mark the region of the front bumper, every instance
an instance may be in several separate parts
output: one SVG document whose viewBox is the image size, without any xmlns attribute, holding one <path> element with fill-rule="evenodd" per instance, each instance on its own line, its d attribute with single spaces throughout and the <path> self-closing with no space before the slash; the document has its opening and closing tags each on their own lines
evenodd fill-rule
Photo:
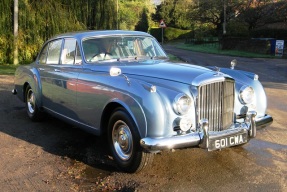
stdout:
<svg viewBox="0 0 287 192">
<path fill-rule="evenodd" d="M 266 115 L 263 117 L 255 119 L 256 112 L 249 112 L 247 115 L 244 123 L 239 123 L 234 125 L 234 128 L 218 132 L 212 132 L 208 131 L 208 120 L 203 119 L 200 124 L 201 124 L 200 128 L 201 132 L 196 132 L 183 135 L 174 136 L 166 138 L 153 138 L 147 137 L 140 140 L 140 143 L 144 150 L 151 152 L 158 152 L 163 150 L 184 148 L 191 147 L 199 147 L 204 148 L 210 150 L 214 150 L 223 148 L 242 144 L 248 142 L 249 139 L 256 137 L 256 130 L 265 127 L 269 125 L 273 122 L 273 118 L 269 115 Z"/>
</svg>

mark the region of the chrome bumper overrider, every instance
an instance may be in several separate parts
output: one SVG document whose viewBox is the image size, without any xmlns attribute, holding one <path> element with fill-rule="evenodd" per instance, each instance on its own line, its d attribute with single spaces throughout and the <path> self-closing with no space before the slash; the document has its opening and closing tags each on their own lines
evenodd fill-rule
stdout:
<svg viewBox="0 0 287 192">
<path fill-rule="evenodd" d="M 166 138 L 151 138 L 147 137 L 140 140 L 140 143 L 143 148 L 144 149 L 149 152 L 158 152 L 163 150 L 184 148 L 191 147 L 196 147 L 198 146 L 210 150 L 215 150 L 210 141 L 220 140 L 224 137 L 227 141 L 227 137 L 232 142 L 233 146 L 248 142 L 245 140 L 242 142 L 235 143 L 234 140 L 238 135 L 243 137 L 252 138 L 256 137 L 256 129 L 262 128 L 271 124 L 273 119 L 270 115 L 266 115 L 263 117 L 255 119 L 256 112 L 249 112 L 247 115 L 244 123 L 238 123 L 234 125 L 234 128 L 218 132 L 212 132 L 208 131 L 208 120 L 204 119 L 201 120 L 200 125 L 201 132 L 196 132 L 183 135 L 174 136 Z"/>
</svg>

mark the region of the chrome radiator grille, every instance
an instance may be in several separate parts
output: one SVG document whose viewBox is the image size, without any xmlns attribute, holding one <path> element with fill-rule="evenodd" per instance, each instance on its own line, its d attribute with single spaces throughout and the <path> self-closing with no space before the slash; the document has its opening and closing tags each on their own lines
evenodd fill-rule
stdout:
<svg viewBox="0 0 287 192">
<path fill-rule="evenodd" d="M 219 131 L 228 129 L 232 125 L 234 121 L 234 81 L 223 81 L 205 85 L 199 87 L 198 94 L 198 123 L 202 119 L 208 119 L 209 125 L 209 131 Z"/>
</svg>

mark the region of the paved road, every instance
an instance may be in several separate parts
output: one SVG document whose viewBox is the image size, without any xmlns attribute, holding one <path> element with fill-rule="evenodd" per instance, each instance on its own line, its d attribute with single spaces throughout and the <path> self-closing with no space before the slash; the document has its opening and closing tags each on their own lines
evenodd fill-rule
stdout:
<svg viewBox="0 0 287 192">
<path fill-rule="evenodd" d="M 257 132 L 257 137 L 244 146 L 230 148 L 219 151 L 208 152 L 204 150 L 195 148 L 166 152 L 156 155 L 151 169 L 142 172 L 138 174 L 127 174 L 118 172 L 106 146 L 107 142 L 68 125 L 49 116 L 43 123 L 33 123 L 27 118 L 23 104 L 16 97 L 10 96 L 14 77 L 8 76 L 0 76 L 0 178 L 1 191 L 88 191 L 111 190 L 115 189 L 125 191 L 249 191 L 287 191 L 287 106 L 287 60 L 235 58 L 239 61 L 237 69 L 246 69 L 258 73 L 263 82 L 268 98 L 268 112 L 275 119 L 271 126 Z M 209 65 L 224 66 L 228 67 L 233 57 L 229 57 L 197 53 L 176 49 L 167 45 L 166 50 L 171 53 L 180 57 L 188 62 L 204 66 Z"/>
<path fill-rule="evenodd" d="M 202 53 L 194 52 L 186 50 L 178 49 L 173 46 L 166 45 L 164 47 L 167 52 L 172 54 L 178 57 L 185 62 L 197 65 L 204 66 L 230 67 L 231 60 L 236 59 L 238 62 L 236 69 L 249 71 L 258 74 L 261 82 L 265 83 L 270 82 L 268 83 L 274 82 L 272 83 L 287 84 L 287 59 L 265 59 L 237 57 L 211 54 Z"/>
</svg>

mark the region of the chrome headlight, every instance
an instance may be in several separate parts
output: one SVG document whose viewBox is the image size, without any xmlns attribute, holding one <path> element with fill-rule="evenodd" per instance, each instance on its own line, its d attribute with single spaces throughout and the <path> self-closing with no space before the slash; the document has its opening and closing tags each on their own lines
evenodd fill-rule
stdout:
<svg viewBox="0 0 287 192">
<path fill-rule="evenodd" d="M 246 86 L 242 86 L 240 90 L 239 97 L 241 98 L 239 98 L 241 103 L 244 104 L 250 104 L 254 101 L 255 95 L 255 93 L 252 87 L 248 86 L 244 85 Z"/>
<path fill-rule="evenodd" d="M 191 108 L 192 104 L 192 99 L 188 96 L 182 93 L 181 93 L 177 95 L 174 100 L 173 106 L 176 113 L 180 115 L 184 115 L 188 113 Z"/>
</svg>

